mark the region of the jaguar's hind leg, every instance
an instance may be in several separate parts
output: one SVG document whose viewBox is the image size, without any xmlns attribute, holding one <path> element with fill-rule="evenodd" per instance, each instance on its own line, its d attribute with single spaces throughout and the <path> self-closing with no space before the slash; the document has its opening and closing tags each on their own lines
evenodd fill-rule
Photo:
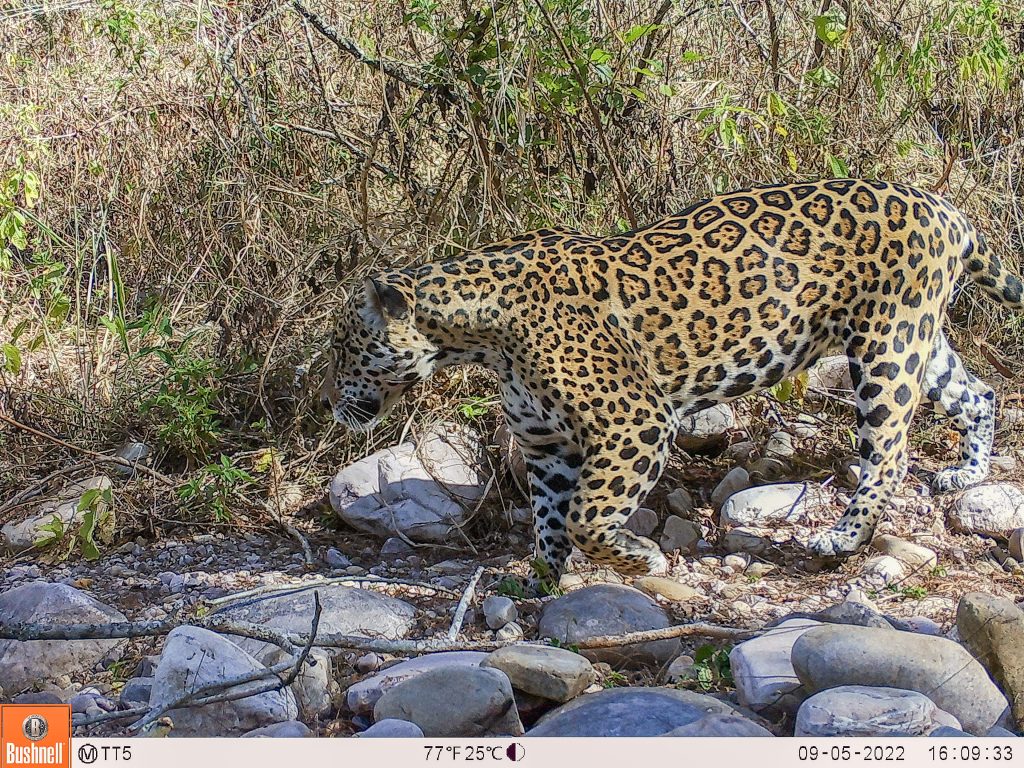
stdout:
<svg viewBox="0 0 1024 768">
<path fill-rule="evenodd" d="M 926 398 L 934 403 L 937 409 L 953 419 L 960 436 L 960 464 L 940 470 L 933 479 L 932 486 L 937 493 L 965 488 L 981 481 L 988 477 L 994 430 L 994 391 L 966 370 L 961 359 L 950 346 L 944 333 L 939 332 L 926 369 L 923 390 Z"/>
<path fill-rule="evenodd" d="M 910 345 L 900 339 L 866 341 L 856 336 L 848 346 L 851 374 L 855 388 L 861 467 L 859 484 L 845 513 L 832 529 L 815 534 L 808 544 L 812 553 L 822 556 L 840 556 L 854 553 L 870 541 L 875 527 L 895 490 L 907 472 L 907 443 L 908 431 L 919 397 L 925 361 L 915 349 L 929 349 L 930 337 L 925 344 Z"/>
<path fill-rule="evenodd" d="M 530 484 L 531 502 L 534 518 L 535 559 L 533 567 L 535 573 L 530 585 L 534 592 L 548 592 L 557 585 L 564 570 L 572 548 L 566 528 L 566 521 L 572 497 L 578 482 L 579 468 L 582 460 L 578 454 L 568 451 L 563 455 L 556 455 L 526 446 L 523 451 L 527 466 Z"/>
<path fill-rule="evenodd" d="M 607 443 L 594 447 L 588 454 L 580 471 L 580 484 L 570 504 L 567 528 L 571 540 L 592 562 L 608 566 L 625 575 L 664 573 L 667 567 L 666 560 L 656 543 L 623 527 L 625 523 L 657 481 L 666 463 L 670 441 L 668 431 L 653 427 L 643 431 L 643 438 L 625 436 L 620 443 Z"/>
</svg>

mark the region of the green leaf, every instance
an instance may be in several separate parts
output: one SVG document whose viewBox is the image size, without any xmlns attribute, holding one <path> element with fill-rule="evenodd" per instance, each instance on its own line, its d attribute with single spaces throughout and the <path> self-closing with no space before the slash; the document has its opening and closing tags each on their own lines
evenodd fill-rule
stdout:
<svg viewBox="0 0 1024 768">
<path fill-rule="evenodd" d="M 0 348 L 3 353 L 5 369 L 16 376 L 20 372 L 22 364 L 22 360 L 20 352 L 13 344 L 8 343 L 4 343 Z"/>
<path fill-rule="evenodd" d="M 697 649 L 694 654 L 694 662 L 697 664 L 705 663 L 711 659 L 715 652 L 715 647 L 709 644 L 705 644 Z"/>
<path fill-rule="evenodd" d="M 624 43 L 631 44 L 644 37 L 654 31 L 661 28 L 661 25 L 648 23 L 650 24 L 637 25 L 630 28 L 624 35 Z"/>
<path fill-rule="evenodd" d="M 100 552 L 94 540 L 94 534 L 96 527 L 97 519 L 97 513 L 91 509 L 83 517 L 82 524 L 78 533 L 82 554 L 87 561 L 92 561 L 100 558 Z"/>
<path fill-rule="evenodd" d="M 30 322 L 26 319 L 18 323 L 12 331 L 11 336 L 11 341 L 12 343 L 16 342 L 28 327 Z"/>
<path fill-rule="evenodd" d="M 815 33 L 818 40 L 832 46 L 838 45 L 843 39 L 847 30 L 845 16 L 839 9 L 833 8 L 828 13 L 813 17 Z"/>
<path fill-rule="evenodd" d="M 850 170 L 845 162 L 840 158 L 826 152 L 826 162 L 833 178 L 850 178 Z"/>
</svg>

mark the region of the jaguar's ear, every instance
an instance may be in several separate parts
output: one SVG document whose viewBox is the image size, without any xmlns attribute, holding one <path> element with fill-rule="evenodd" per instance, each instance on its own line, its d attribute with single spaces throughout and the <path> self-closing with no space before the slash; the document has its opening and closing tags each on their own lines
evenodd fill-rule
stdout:
<svg viewBox="0 0 1024 768">
<path fill-rule="evenodd" d="M 364 285 L 365 296 L 364 307 L 364 317 L 371 326 L 377 328 L 383 328 L 390 320 L 401 320 L 407 317 L 409 313 L 409 304 L 404 294 L 397 288 L 376 278 L 368 278 Z"/>
</svg>

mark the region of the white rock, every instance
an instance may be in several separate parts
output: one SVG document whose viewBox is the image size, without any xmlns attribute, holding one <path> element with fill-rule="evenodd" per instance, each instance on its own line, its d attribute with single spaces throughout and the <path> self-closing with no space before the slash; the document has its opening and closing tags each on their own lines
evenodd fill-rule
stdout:
<svg viewBox="0 0 1024 768">
<path fill-rule="evenodd" d="M 883 555 L 871 558 L 864 563 L 861 571 L 864 576 L 878 579 L 887 585 L 901 580 L 906 574 L 906 567 L 902 561 L 887 555 Z"/>
<path fill-rule="evenodd" d="M 165 707 L 175 700 L 184 692 L 225 679 L 250 673 L 263 668 L 260 663 L 224 637 L 208 630 L 192 626 L 176 627 L 167 637 L 153 683 L 150 703 L 153 708 Z M 174 723 L 173 736 L 238 736 L 263 726 L 296 719 L 298 712 L 294 697 L 289 690 L 267 692 L 229 702 L 171 710 L 167 714 Z"/>
<path fill-rule="evenodd" d="M 937 556 L 935 552 L 927 548 L 891 535 L 879 535 L 872 540 L 872 547 L 879 552 L 892 557 L 903 563 L 911 569 L 925 574 L 937 565 Z"/>
<path fill-rule="evenodd" d="M 720 519 L 723 526 L 757 526 L 768 527 L 781 522 L 795 522 L 805 517 L 808 513 L 830 505 L 831 497 L 816 484 L 804 483 L 785 483 L 753 487 L 740 491 L 727 499 L 721 507 Z"/>
<path fill-rule="evenodd" d="M 815 694 L 802 703 L 797 715 L 795 736 L 818 737 L 856 737 L 917 736 L 926 735 L 941 724 L 936 720 L 937 707 L 930 699 L 918 692 L 893 688 L 858 686 L 841 686 Z"/>
<path fill-rule="evenodd" d="M 778 714 L 795 712 L 804 697 L 801 686 L 790 660 L 791 650 L 797 639 L 810 629 L 821 626 L 820 622 L 808 619 L 794 618 L 785 621 L 770 629 L 764 634 L 735 646 L 730 653 L 730 664 L 740 705 L 758 712 L 768 712 Z"/>
<path fill-rule="evenodd" d="M 948 513 L 951 525 L 956 529 L 961 531 L 995 537 L 1006 537 L 1015 529 L 1024 527 L 1024 492 L 1018 486 L 1008 483 L 993 483 L 972 487 L 963 492 L 950 508 Z"/>
<path fill-rule="evenodd" d="M 751 558 L 749 554 L 731 554 L 723 557 L 723 566 L 732 568 L 735 572 L 740 573 L 744 572 L 751 562 Z"/>
<path fill-rule="evenodd" d="M 1011 456 L 991 456 L 991 464 L 992 468 L 1003 472 L 1013 472 L 1017 467 L 1018 463 L 1015 457 Z"/>
<path fill-rule="evenodd" d="M 339 687 L 332 674 L 332 660 L 330 655 L 321 649 L 313 648 L 308 656 L 316 662 L 314 665 L 305 664 L 289 689 L 295 698 L 301 720 L 312 722 L 331 711 L 335 699 L 340 692 Z M 289 659 L 290 655 L 279 647 L 275 653 L 271 654 L 264 660 L 268 667 Z"/>
<path fill-rule="evenodd" d="M 780 431 L 772 434 L 769 439 L 765 449 L 765 456 L 779 459 L 786 459 L 792 457 L 796 452 L 793 436 L 785 432 Z"/>
<path fill-rule="evenodd" d="M 522 640 L 525 635 L 524 629 L 519 623 L 512 621 L 495 631 L 495 639 L 499 641 L 515 641 Z"/>
<path fill-rule="evenodd" d="M 384 537 L 401 532 L 414 541 L 442 542 L 452 534 L 454 527 L 463 521 L 466 506 L 480 499 L 486 488 L 479 457 L 482 448 L 477 437 L 464 428 L 441 424 L 416 444 L 406 443 L 379 451 L 343 469 L 330 483 L 330 500 L 333 508 L 342 520 L 360 530 Z"/>
<path fill-rule="evenodd" d="M 65 531 L 71 530 L 71 535 L 77 535 L 77 531 L 87 510 L 79 511 L 79 504 L 85 492 L 92 489 L 105 490 L 111 488 L 111 482 L 108 477 L 100 475 L 69 484 L 54 497 L 44 501 L 35 508 L 27 519 L 16 522 L 9 522 L 0 529 L 0 540 L 10 551 L 19 552 L 33 548 L 38 540 L 47 538 L 51 535 L 43 528 L 53 521 L 54 517 L 60 520 Z M 101 498 L 96 499 L 94 506 L 97 512 L 106 510 L 106 502 Z"/>
<path fill-rule="evenodd" d="M 852 391 L 853 386 L 849 370 L 849 359 L 844 355 L 834 355 L 821 358 L 816 365 L 812 366 L 807 372 L 807 400 L 821 399 L 821 395 L 813 390 L 840 391 Z"/>
<path fill-rule="evenodd" d="M 725 404 L 719 404 L 703 410 L 682 419 L 675 443 L 684 451 L 697 452 L 713 450 L 724 445 L 728 438 L 728 432 L 736 427 L 736 419 L 731 407 Z"/>
</svg>

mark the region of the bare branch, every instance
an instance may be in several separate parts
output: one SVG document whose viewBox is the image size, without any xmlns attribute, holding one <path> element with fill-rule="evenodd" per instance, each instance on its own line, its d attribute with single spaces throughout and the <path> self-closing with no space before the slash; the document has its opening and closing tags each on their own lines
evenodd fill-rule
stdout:
<svg viewBox="0 0 1024 768">
<path fill-rule="evenodd" d="M 388 59 L 375 57 L 363 50 L 355 41 L 341 35 L 337 30 L 325 23 L 322 18 L 307 8 L 297 0 L 293 0 L 292 4 L 295 10 L 305 19 L 324 37 L 332 42 L 342 51 L 363 64 L 379 71 L 391 78 L 418 90 L 431 93 L 453 104 L 454 100 L 448 90 L 426 79 L 416 67 L 406 63 Z"/>
<path fill-rule="evenodd" d="M 461 629 L 465 615 L 471 602 L 472 602 L 476 586 L 485 570 L 483 567 L 478 567 L 473 576 L 468 583 L 462 596 L 457 606 L 451 625 L 447 634 L 447 640 L 454 643 Z"/>
</svg>

